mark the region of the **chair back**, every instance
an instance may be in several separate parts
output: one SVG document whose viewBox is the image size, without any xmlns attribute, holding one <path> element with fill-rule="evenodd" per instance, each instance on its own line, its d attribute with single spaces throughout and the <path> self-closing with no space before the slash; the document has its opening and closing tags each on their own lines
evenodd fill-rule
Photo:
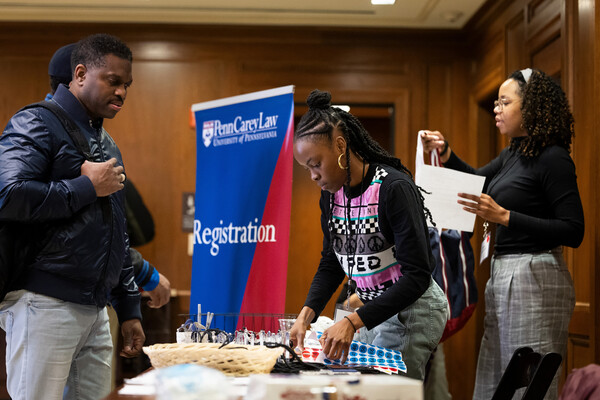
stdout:
<svg viewBox="0 0 600 400">
<path fill-rule="evenodd" d="M 543 356 L 539 353 L 535 352 L 529 347 L 521 347 L 515 351 L 497 387 L 492 400 L 510 400 L 518 389 L 525 387 L 526 389 L 521 399 L 524 400 L 542 400 L 544 397 L 561 363 L 562 359 L 561 355 L 557 353 L 548 353 Z"/>
</svg>

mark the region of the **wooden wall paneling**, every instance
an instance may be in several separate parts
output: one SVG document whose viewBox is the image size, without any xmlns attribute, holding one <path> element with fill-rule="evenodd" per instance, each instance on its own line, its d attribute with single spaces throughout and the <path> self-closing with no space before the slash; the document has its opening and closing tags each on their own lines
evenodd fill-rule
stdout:
<svg viewBox="0 0 600 400">
<path fill-rule="evenodd" d="M 488 0 L 465 27 L 476 63 L 474 70 L 474 81 L 475 85 L 473 89 L 475 93 L 487 93 L 491 90 L 497 90 L 496 81 L 503 81 L 512 67 L 519 68 L 520 62 L 524 61 L 523 36 L 526 29 L 523 22 L 525 15 L 524 4 L 518 1 L 510 0 L 496 1 Z"/>
<path fill-rule="evenodd" d="M 589 107 L 594 109 L 595 97 L 590 81 L 590 71 L 594 70 L 593 59 L 589 57 L 589 52 L 595 47 L 593 18 L 589 13 L 583 12 L 577 6 L 575 1 L 575 18 L 572 30 L 573 37 L 574 57 L 572 68 L 572 76 L 568 79 L 573 82 L 573 91 L 574 95 L 571 103 L 573 114 L 575 118 L 575 136 L 573 140 L 572 153 L 577 170 L 579 190 L 584 207 L 586 222 L 592 217 L 596 207 L 587 208 L 588 202 L 593 201 L 595 190 L 590 185 L 594 179 L 587 173 L 585 165 L 593 165 L 596 153 L 591 153 L 589 144 L 595 128 L 595 118 L 586 111 Z M 589 324 L 593 311 L 592 307 L 594 292 L 588 281 L 594 272 L 591 262 L 586 268 L 587 260 L 578 250 L 574 256 L 575 263 L 572 271 L 577 302 L 574 315 L 570 327 L 570 334 L 590 338 L 593 332 Z M 587 223 L 583 246 L 589 245 L 590 236 L 593 237 L 595 226 Z"/>
<path fill-rule="evenodd" d="M 562 57 L 556 57 L 556 54 L 561 54 L 563 50 L 563 42 L 561 37 L 558 36 L 546 44 L 546 46 L 531 54 L 531 66 L 541 70 L 549 75 L 560 79 L 562 70 Z"/>
<path fill-rule="evenodd" d="M 560 78 L 566 54 L 562 37 L 564 8 L 562 0 L 536 0 L 529 2 L 527 8 L 527 49 L 528 57 L 532 66 L 541 70 L 552 76 Z"/>
<path fill-rule="evenodd" d="M 451 72 L 451 64 L 441 65 L 441 63 L 427 66 L 427 120 L 430 125 L 426 129 L 438 130 L 444 133 L 448 136 L 448 131 L 451 127 L 452 111 Z"/>
<path fill-rule="evenodd" d="M 48 60 L 43 57 L 21 57 L 15 58 L 9 57 L 5 57 L 0 54 L 0 84 L 3 89 L 0 92 L 0 125 L 3 130 L 12 115 L 19 109 L 27 104 L 43 100 L 45 96 L 50 90 L 48 75 Z"/>
<path fill-rule="evenodd" d="M 567 375 L 575 368 L 580 368 L 595 362 L 594 357 L 594 353 L 592 350 L 592 344 L 588 337 L 579 337 L 575 335 L 570 335 L 568 344 L 567 355 L 564 365 L 564 371 L 562 371 L 562 376 Z"/>
<path fill-rule="evenodd" d="M 292 207 L 289 255 L 289 261 L 285 310 L 290 313 L 298 313 L 301 309 L 309 289 L 310 284 L 319 264 L 323 235 L 321 230 L 319 205 L 320 191 L 316 184 L 311 180 L 308 172 L 294 161 L 293 172 L 293 184 Z M 324 311 L 325 315 L 333 316 L 332 312 L 333 306 Z"/>
<path fill-rule="evenodd" d="M 514 16 L 525 11 L 525 5 L 523 1 L 509 0 L 487 0 L 467 23 L 463 29 L 471 41 L 475 44 L 480 46 L 485 43 L 485 39 L 484 35 L 489 31 L 496 31 L 503 28 Z"/>
<path fill-rule="evenodd" d="M 471 102 L 473 99 L 471 89 L 475 83 L 471 69 L 472 64 L 471 60 L 465 58 L 461 60 L 455 60 L 450 68 L 451 78 L 449 81 L 450 101 L 450 106 L 446 106 L 451 110 L 451 119 L 449 128 L 447 128 L 452 145 L 452 149 L 456 150 L 457 154 L 461 154 L 473 165 L 477 165 L 478 161 L 476 157 L 480 154 L 478 149 L 481 138 L 480 132 L 470 131 L 471 124 L 474 120 L 474 116 Z M 466 104 L 465 111 L 457 114 L 455 105 L 461 105 Z"/>
<path fill-rule="evenodd" d="M 591 52 L 594 56 L 594 69 L 581 72 L 590 76 L 594 76 L 593 81 L 593 102 L 591 108 L 590 105 L 587 112 L 593 116 L 595 131 L 588 134 L 593 136 L 595 145 L 592 151 L 594 155 L 600 154 L 600 140 L 597 139 L 598 127 L 600 124 L 600 117 L 597 112 L 600 101 L 600 80 L 598 76 L 600 68 L 600 53 L 598 43 L 600 43 L 600 7 L 590 1 L 581 1 L 585 20 L 589 22 L 591 40 L 587 45 L 584 51 Z M 597 265 L 600 258 L 600 233 L 598 233 L 598 226 L 600 226 L 600 214 L 595 210 L 598 208 L 593 206 L 599 204 L 600 198 L 596 189 L 592 198 L 592 211 L 588 220 L 594 232 L 592 246 L 595 252 L 586 260 L 591 269 L 590 280 L 592 283 L 592 316 L 595 320 L 594 331 L 592 338 L 594 345 L 592 349 L 595 363 L 600 363 L 600 273 Z M 595 176 L 590 180 L 593 187 L 600 187 L 600 173 L 598 173 L 598 167 L 596 167 Z M 597 165 L 597 163 L 593 163 L 589 165 Z"/>
<path fill-rule="evenodd" d="M 414 146 L 411 143 L 411 130 L 410 126 L 412 106 L 411 105 L 416 103 L 413 92 L 412 94 L 409 89 L 403 89 L 398 91 L 397 96 L 394 100 L 394 125 L 395 129 L 394 148 L 395 148 L 394 155 L 402 160 L 403 164 L 412 171 L 414 171 L 415 152 L 416 146 L 416 140 L 413 140 Z M 416 130 L 414 135 L 416 139 Z"/>
<path fill-rule="evenodd" d="M 588 1 L 567 1 L 567 11 L 574 16 L 568 19 L 573 23 L 568 28 L 573 57 L 572 63 L 567 63 L 571 68 L 565 80 L 572 83 L 572 94 L 571 105 L 575 120 L 575 134 L 572 147 L 572 155 L 576 166 L 579 189 L 583 205 L 586 224 L 586 231 L 582 245 L 571 254 L 572 263 L 569 267 L 575 284 L 576 306 L 569 329 L 570 351 L 567 361 L 567 371 L 587 365 L 593 359 L 596 363 L 600 358 L 600 351 L 597 344 L 599 332 L 598 295 L 598 275 L 597 271 L 598 255 L 598 215 L 597 211 L 598 197 L 596 188 L 598 184 L 598 170 L 596 160 L 598 152 L 597 128 L 598 124 L 597 109 L 599 103 L 597 74 L 600 66 L 597 43 L 599 37 L 594 8 Z"/>
<path fill-rule="evenodd" d="M 475 86 L 474 90 L 477 92 L 488 92 L 492 89 L 496 89 L 495 84 L 499 79 L 504 79 L 506 74 L 505 69 L 505 56 L 504 51 L 505 47 L 504 40 L 504 31 L 498 31 L 490 34 L 486 43 L 486 53 L 476 55 L 477 62 L 474 80 Z"/>
<path fill-rule="evenodd" d="M 554 76 L 559 74 L 563 66 L 563 60 L 565 55 L 561 33 L 561 24 L 562 18 L 560 13 L 553 17 L 551 22 L 543 26 L 543 28 L 536 31 L 534 35 L 528 36 L 527 43 L 529 57 L 533 66 L 536 61 L 539 68 L 550 75 Z"/>
<path fill-rule="evenodd" d="M 481 108 L 491 107 L 497 96 L 498 88 L 512 70 L 528 66 L 528 56 L 523 45 L 526 36 L 525 15 L 525 5 L 521 2 L 513 0 L 500 2 L 487 2 L 479 12 L 479 16 L 472 19 L 473 23 L 467 27 L 472 45 L 476 50 L 474 56 L 477 61 L 475 68 L 475 76 L 472 91 L 477 103 L 477 111 L 475 115 L 485 116 L 487 111 Z M 496 145 L 489 147 L 495 151 L 503 148 L 509 143 L 503 135 L 493 134 Z M 482 164 L 488 162 L 487 156 L 489 151 L 477 146 L 477 151 L 483 151 Z M 489 133 L 489 128 L 482 126 L 488 121 L 485 117 L 483 121 L 478 121 L 475 125 Z M 481 157 L 481 152 L 477 157 Z M 497 155 L 497 151 L 493 156 Z"/>
<path fill-rule="evenodd" d="M 547 26 L 556 23 L 556 17 L 561 15 L 563 10 L 564 2 L 563 0 L 531 0 L 526 3 L 527 17 L 527 25 L 528 37 L 533 37 L 539 30 L 547 30 Z"/>
<path fill-rule="evenodd" d="M 397 92 L 394 100 L 395 104 L 395 129 L 396 133 L 394 145 L 395 149 L 394 155 L 401 159 L 402 163 L 414 174 L 416 148 L 417 132 L 422 129 L 427 129 L 430 125 L 427 112 L 427 96 L 426 92 L 427 84 L 427 73 L 426 63 L 419 62 L 412 66 L 409 76 L 411 82 L 402 89 Z"/>
<path fill-rule="evenodd" d="M 484 55 L 480 56 L 476 55 L 475 73 L 473 78 L 472 91 L 477 101 L 482 103 L 492 92 L 497 92 L 499 85 L 506 79 L 504 51 L 504 34 L 499 32 L 494 36 L 495 40 L 489 43 L 487 47 L 492 55 L 486 56 Z"/>
<path fill-rule="evenodd" d="M 505 43 L 505 50 L 506 54 L 505 58 L 506 62 L 506 70 L 508 74 L 515 70 L 529 67 L 529 61 L 523 44 L 525 41 L 525 17 L 523 12 L 521 11 L 509 21 L 506 26 Z"/>
</svg>

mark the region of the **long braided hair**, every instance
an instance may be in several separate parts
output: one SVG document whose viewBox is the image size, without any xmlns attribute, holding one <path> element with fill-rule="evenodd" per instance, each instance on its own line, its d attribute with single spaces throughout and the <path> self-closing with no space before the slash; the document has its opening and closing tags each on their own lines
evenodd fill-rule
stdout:
<svg viewBox="0 0 600 400">
<path fill-rule="evenodd" d="M 539 70 L 533 69 L 530 78 L 526 81 L 520 70 L 513 72 L 509 77 L 517 82 L 522 100 L 521 109 L 524 127 L 529 135 L 519 141 L 511 140 L 511 147 L 527 158 L 537 157 L 547 146 L 557 145 L 570 151 L 571 140 L 574 134 L 574 121 L 566 95 L 558 83 L 551 77 Z"/>
<path fill-rule="evenodd" d="M 332 142 L 334 129 L 338 129 L 346 140 L 347 146 L 345 153 L 346 165 L 350 166 L 350 151 L 355 152 L 365 163 L 378 163 L 390 166 L 412 177 L 412 173 L 404 166 L 399 158 L 393 156 L 379 145 L 370 135 L 355 116 L 339 108 L 331 106 L 331 93 L 314 89 L 307 98 L 309 109 L 301 118 L 294 133 L 294 141 L 311 136 L 326 138 L 328 142 Z M 425 207 L 422 189 L 418 187 L 419 198 L 426 217 L 433 223 L 429 209 Z M 349 189 L 351 180 L 350 169 L 348 167 L 345 187 Z M 349 215 L 350 202 L 346 202 L 348 208 L 347 212 Z M 333 204 L 329 204 L 331 213 Z M 331 203 L 333 203 L 333 196 L 331 196 Z"/>
</svg>

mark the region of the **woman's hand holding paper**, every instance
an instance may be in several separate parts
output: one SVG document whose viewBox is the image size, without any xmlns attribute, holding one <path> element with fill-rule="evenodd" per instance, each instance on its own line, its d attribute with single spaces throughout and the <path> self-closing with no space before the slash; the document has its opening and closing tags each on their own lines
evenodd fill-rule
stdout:
<svg viewBox="0 0 600 400">
<path fill-rule="evenodd" d="M 478 196 L 465 193 L 458 193 L 458 196 L 466 200 L 459 199 L 457 202 L 462 205 L 464 210 L 475 214 L 490 222 L 497 223 L 506 226 L 508 226 L 510 215 L 510 211 L 503 208 L 496 203 L 493 198 L 486 194 L 482 194 Z"/>
</svg>

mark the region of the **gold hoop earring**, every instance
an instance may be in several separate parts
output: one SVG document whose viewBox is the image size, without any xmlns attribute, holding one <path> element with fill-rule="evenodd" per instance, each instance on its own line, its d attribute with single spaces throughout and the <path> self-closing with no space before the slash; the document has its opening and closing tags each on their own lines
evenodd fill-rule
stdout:
<svg viewBox="0 0 600 400">
<path fill-rule="evenodd" d="M 344 154 L 345 153 L 341 153 L 338 158 L 338 164 L 339 168 L 344 170 L 348 169 L 348 166 L 344 167 L 343 167 L 341 163 L 341 159 Z"/>
</svg>

